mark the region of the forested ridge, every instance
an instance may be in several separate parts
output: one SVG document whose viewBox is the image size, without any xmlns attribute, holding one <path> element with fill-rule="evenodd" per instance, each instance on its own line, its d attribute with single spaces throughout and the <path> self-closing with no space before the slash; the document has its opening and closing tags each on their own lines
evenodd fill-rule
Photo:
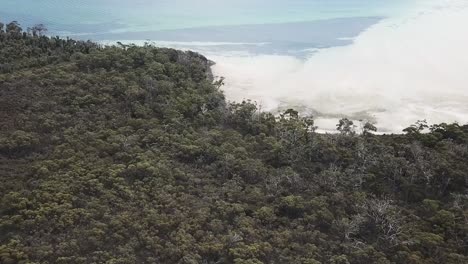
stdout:
<svg viewBox="0 0 468 264">
<path fill-rule="evenodd" d="M 259 111 L 253 102 L 227 103 L 220 89 L 224 81 L 212 78 L 210 70 L 211 62 L 199 54 L 149 46 L 119 45 L 115 47 L 103 47 L 91 42 L 43 36 L 44 27 L 40 26 L 24 31 L 15 21 L 0 26 L 0 263 L 165 263 L 204 264 L 225 263 L 248 264 L 273 263 L 333 264 L 362 263 L 468 263 L 468 125 L 452 124 L 429 125 L 420 121 L 400 135 L 374 135 L 375 127 L 367 122 L 358 129 L 350 120 L 342 119 L 337 126 L 338 134 L 318 134 L 311 117 L 303 117 L 291 109 L 278 116 Z"/>
</svg>

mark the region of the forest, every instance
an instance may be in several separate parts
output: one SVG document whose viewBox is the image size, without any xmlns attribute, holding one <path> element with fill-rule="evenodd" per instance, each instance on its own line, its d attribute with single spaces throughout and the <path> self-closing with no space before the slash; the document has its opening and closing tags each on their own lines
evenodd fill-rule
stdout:
<svg viewBox="0 0 468 264">
<path fill-rule="evenodd" d="M 312 117 L 304 117 L 292 108 L 279 115 L 260 111 L 254 101 L 227 102 L 222 91 L 223 79 L 215 78 L 210 71 L 211 62 L 200 54 L 150 46 L 118 45 L 105 47 L 92 42 L 46 36 L 44 27 L 40 25 L 25 30 L 15 21 L 0 26 L 0 263 L 94 263 L 267 264 L 349 264 L 353 263 L 410 264 L 468 263 L 468 125 L 454 123 L 430 125 L 422 120 L 398 134 L 379 135 L 371 123 L 356 124 L 345 118 L 337 121 L 337 133 L 318 134 Z"/>
</svg>

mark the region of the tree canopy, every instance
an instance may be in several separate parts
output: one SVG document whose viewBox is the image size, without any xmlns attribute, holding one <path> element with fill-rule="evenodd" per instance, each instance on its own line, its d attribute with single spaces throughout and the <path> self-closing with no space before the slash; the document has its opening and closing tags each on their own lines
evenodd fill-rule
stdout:
<svg viewBox="0 0 468 264">
<path fill-rule="evenodd" d="M 342 119 L 337 127 L 341 134 L 316 134 L 313 120 L 291 109 L 278 116 L 259 111 L 254 102 L 226 102 L 221 89 L 224 79 L 214 80 L 210 70 L 211 62 L 199 54 L 149 46 L 122 45 L 114 47 L 103 47 L 92 42 L 43 36 L 43 25 L 24 33 L 18 23 L 12 22 L 6 25 L 0 24 L 0 247 L 0 263 L 225 263 L 248 264 L 273 263 L 335 264 L 356 263 L 468 263 L 468 125 L 452 124 L 428 125 L 421 121 L 400 135 L 374 135 L 375 127 L 367 122 L 361 134 L 354 131 L 355 126 L 351 120 Z"/>
</svg>

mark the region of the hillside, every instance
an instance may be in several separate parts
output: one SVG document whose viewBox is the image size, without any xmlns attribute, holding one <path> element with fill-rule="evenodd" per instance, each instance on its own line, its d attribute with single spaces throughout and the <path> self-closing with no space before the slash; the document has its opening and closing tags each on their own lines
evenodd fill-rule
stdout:
<svg viewBox="0 0 468 264">
<path fill-rule="evenodd" d="M 301 117 L 292 109 L 277 117 L 261 111 L 251 102 L 227 103 L 221 90 L 222 80 L 213 80 L 209 67 L 212 63 L 199 54 L 146 46 L 101 47 L 95 43 L 41 36 L 41 27 L 25 33 L 17 23 L 0 24 L 0 247 L 0 263 L 225 263 L 248 264 L 271 263 L 337 264 L 358 263 L 468 263 L 468 125 L 442 124 L 428 127 L 422 122 L 408 128 L 403 135 L 372 135 L 373 127 L 368 123 L 359 134 L 349 120 L 343 119 L 338 127 L 340 134 L 316 134 L 313 119 Z"/>
</svg>

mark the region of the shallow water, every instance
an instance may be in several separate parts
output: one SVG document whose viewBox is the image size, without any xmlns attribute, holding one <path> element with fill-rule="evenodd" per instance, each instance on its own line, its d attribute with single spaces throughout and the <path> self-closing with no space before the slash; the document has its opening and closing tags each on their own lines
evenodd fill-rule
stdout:
<svg viewBox="0 0 468 264">
<path fill-rule="evenodd" d="M 0 16 L 7 20 L 14 19 L 30 24 L 35 23 L 45 23 L 52 29 L 58 31 L 68 31 L 72 33 L 91 33 L 115 31 L 125 32 L 146 31 L 152 31 L 198 27 L 255 24 L 262 24 L 296 22 L 310 21 L 335 18 L 381 16 L 390 16 L 401 12 L 410 5 L 407 0 L 394 0 L 390 1 L 374 0 L 225 0 L 221 1 L 217 0 L 39 0 L 1 0 Z"/>
</svg>

